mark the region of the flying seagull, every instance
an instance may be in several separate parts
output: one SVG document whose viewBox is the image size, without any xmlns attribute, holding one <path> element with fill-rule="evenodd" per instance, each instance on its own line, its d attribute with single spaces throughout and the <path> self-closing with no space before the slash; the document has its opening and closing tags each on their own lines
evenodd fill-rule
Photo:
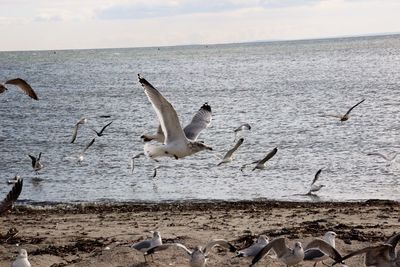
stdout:
<svg viewBox="0 0 400 267">
<path fill-rule="evenodd" d="M 336 117 L 340 119 L 340 121 L 347 121 L 350 117 L 349 115 L 352 110 L 360 104 L 364 102 L 366 100 L 364 99 L 362 100 L 355 105 L 350 108 L 344 115 L 332 115 L 328 114 L 328 116 Z"/>
<path fill-rule="evenodd" d="M 167 249 L 167 248 L 176 247 L 183 249 L 187 254 L 190 257 L 189 264 L 190 267 L 205 267 L 206 263 L 207 257 L 211 250 L 215 246 L 219 246 L 227 249 L 231 252 L 235 252 L 236 248 L 231 244 L 225 240 L 220 239 L 216 239 L 208 242 L 204 249 L 200 246 L 196 246 L 193 251 L 190 250 L 185 246 L 179 243 L 174 243 L 166 244 L 154 247 L 146 252 L 147 255 L 154 253 L 154 252 Z"/>
<path fill-rule="evenodd" d="M 21 89 L 24 93 L 35 100 L 39 100 L 36 94 L 29 84 L 24 80 L 20 78 L 16 78 L 7 81 L 3 84 L 0 83 L 0 94 L 9 89 L 4 86 L 7 84 L 9 84 L 14 85 Z"/>
<path fill-rule="evenodd" d="M 234 138 L 235 136 L 234 140 L 235 142 L 238 133 L 242 131 L 246 130 L 250 131 L 251 129 L 251 128 L 250 124 L 246 123 L 245 123 L 241 125 L 235 129 L 234 130 Z"/>
<path fill-rule="evenodd" d="M 236 258 L 237 257 L 251 257 L 255 256 L 269 243 L 269 239 L 264 235 L 260 235 L 255 243 L 248 247 L 237 252 Z"/>
<path fill-rule="evenodd" d="M 69 143 L 74 143 L 76 139 L 78 131 L 80 125 L 85 124 L 87 121 L 88 120 L 84 117 L 82 118 L 75 124 L 74 129 L 74 130 L 71 142 Z"/>
<path fill-rule="evenodd" d="M 250 266 L 253 266 L 260 260 L 272 249 L 276 252 L 277 258 L 288 266 L 297 264 L 302 261 L 304 257 L 304 253 L 303 248 L 300 242 L 296 242 L 293 248 L 288 247 L 286 243 L 288 239 L 281 237 L 273 240 L 267 245 L 254 257 Z"/>
<path fill-rule="evenodd" d="M 384 159 L 389 162 L 393 162 L 396 158 L 398 154 L 397 152 L 396 152 L 389 156 L 390 155 L 386 155 L 376 152 L 370 152 L 372 153 L 367 153 L 367 155 L 372 156 L 378 156 Z"/>
<path fill-rule="evenodd" d="M 259 160 L 247 164 L 241 165 L 243 166 L 239 169 L 242 171 L 244 170 L 246 166 L 253 164 L 257 164 L 256 165 L 252 170 L 253 172 L 255 169 L 259 169 L 262 170 L 266 168 L 265 163 L 270 159 L 277 153 L 278 149 L 276 148 L 273 149 L 273 150 L 266 155 L 263 159 Z"/>
<path fill-rule="evenodd" d="M 201 131 L 205 129 L 210 125 L 212 118 L 212 111 L 210 106 L 206 102 L 195 114 L 191 121 L 183 130 L 185 134 L 186 138 L 192 141 L 196 141 Z M 141 138 L 146 142 L 153 140 L 162 143 L 164 143 L 165 136 L 161 127 L 161 124 L 158 125 L 156 133 L 153 135 L 142 135 Z"/>
<path fill-rule="evenodd" d="M 1 202 L 0 203 L 0 215 L 1 215 L 8 211 L 12 209 L 14 203 L 18 198 L 22 190 L 23 184 L 23 179 L 19 179 L 14 185 L 11 190 L 7 195 L 5 199 Z"/>
<path fill-rule="evenodd" d="M 34 170 L 34 171 L 38 172 L 39 170 L 43 168 L 43 164 L 40 161 L 42 153 L 40 152 L 37 158 L 35 156 L 29 155 L 28 155 L 31 159 L 32 163 L 32 167 Z"/>
<path fill-rule="evenodd" d="M 20 249 L 19 253 L 16 259 L 12 264 L 11 267 L 31 267 L 31 265 L 28 259 L 28 255 L 26 250 L 24 249 Z"/>
<path fill-rule="evenodd" d="M 162 245 L 162 239 L 160 234 L 158 231 L 154 231 L 153 233 L 153 237 L 150 239 L 145 240 L 132 244 L 131 247 L 135 249 L 144 253 L 144 257 L 146 262 L 147 262 L 146 255 L 147 255 L 146 252 L 150 249 L 154 247 Z"/>
<path fill-rule="evenodd" d="M 311 195 L 313 193 L 318 191 L 323 187 L 326 185 L 317 185 L 315 184 L 319 177 L 322 171 L 322 169 L 319 169 L 316 173 L 312 182 L 310 186 L 310 189 L 308 193 L 307 194 L 307 195 Z"/>
<path fill-rule="evenodd" d="M 97 130 L 92 129 L 97 135 L 98 136 L 100 137 L 104 135 L 103 133 L 106 128 L 112 124 L 112 120 L 111 122 L 105 125 L 100 131 L 100 132 L 95 131 Z"/>
<path fill-rule="evenodd" d="M 324 264 L 323 260 L 325 260 L 331 257 L 332 258 L 339 261 L 341 260 L 341 256 L 335 249 L 335 241 L 336 233 L 332 231 L 329 231 L 324 234 L 323 239 L 316 239 L 310 242 L 306 247 L 304 253 L 304 261 L 315 261 L 314 267 L 320 262 Z"/>
<path fill-rule="evenodd" d="M 180 124 L 176 111 L 168 101 L 146 80 L 138 74 L 139 81 L 143 87 L 146 94 L 156 113 L 163 132 L 165 136 L 164 144 L 159 146 L 146 143 L 144 147 L 145 155 L 153 159 L 159 157 L 173 157 L 176 159 L 182 158 L 204 150 L 212 150 L 211 147 L 201 142 L 189 140 L 186 135 L 194 136 L 198 134 L 199 128 L 204 126 L 190 128 L 191 133 L 185 133 Z"/>
<path fill-rule="evenodd" d="M 394 234 L 383 244 L 375 246 L 370 246 L 350 253 L 342 258 L 343 261 L 356 255 L 365 254 L 365 266 L 370 267 L 374 266 L 375 267 L 396 267 L 400 266 L 400 253 L 395 250 L 396 246 L 400 239 L 400 234 Z M 336 260 L 335 264 L 338 262 Z"/>
<path fill-rule="evenodd" d="M 222 165 L 220 164 L 231 162 L 233 159 L 233 153 L 243 144 L 244 140 L 244 138 L 240 138 L 233 148 L 228 151 L 223 158 L 221 162 L 216 165 L 218 166 Z"/>
</svg>

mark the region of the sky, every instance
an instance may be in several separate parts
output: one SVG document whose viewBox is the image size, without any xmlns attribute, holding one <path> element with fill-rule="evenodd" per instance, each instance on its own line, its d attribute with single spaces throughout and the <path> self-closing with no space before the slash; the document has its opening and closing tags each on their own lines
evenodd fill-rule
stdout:
<svg viewBox="0 0 400 267">
<path fill-rule="evenodd" d="M 0 51 L 77 49 L 157 46 L 228 43 L 259 41 L 309 39 L 342 36 L 354 36 L 385 33 L 400 33 L 400 1 L 396 0 L 213 0 L 51 0 L 0 0 L 0 32 L 2 37 L 0 43 Z"/>
</svg>

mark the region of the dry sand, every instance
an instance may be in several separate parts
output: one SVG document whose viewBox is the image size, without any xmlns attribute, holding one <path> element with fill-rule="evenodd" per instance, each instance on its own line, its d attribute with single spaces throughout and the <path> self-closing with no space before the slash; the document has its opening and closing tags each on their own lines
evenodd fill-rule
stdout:
<svg viewBox="0 0 400 267">
<path fill-rule="evenodd" d="M 0 218 L 0 266 L 9 267 L 20 247 L 28 250 L 29 259 L 33 267 L 50 266 L 54 267 L 67 266 L 120 267 L 159 266 L 188 266 L 188 260 L 180 249 L 171 249 L 157 253 L 154 257 L 154 261 L 144 262 L 143 254 L 129 247 L 133 243 L 151 236 L 149 231 L 156 230 L 160 231 L 164 242 L 180 242 L 191 248 L 197 245 L 201 245 L 214 238 L 225 238 L 239 248 L 249 245 L 256 236 L 264 233 L 271 239 L 278 236 L 285 236 L 293 242 L 298 240 L 306 244 L 314 237 L 320 237 L 328 230 L 335 231 L 338 235 L 336 244 L 339 251 L 343 254 L 368 245 L 383 242 L 387 237 L 400 230 L 400 223 L 399 219 L 400 203 L 387 201 L 368 201 L 360 203 L 307 203 L 261 201 L 255 202 L 172 203 L 164 204 L 129 203 L 125 204 L 90 204 L 39 206 L 19 206 L 10 213 Z M 233 258 L 233 254 L 214 247 L 206 266 L 249 266 L 251 259 L 241 258 Z M 258 266 L 285 266 L 274 259 L 265 257 Z M 346 261 L 347 266 L 363 266 L 363 256 Z M 15 235 L 7 234 L 13 227 L 19 232 Z M 299 266 L 312 266 L 311 262 L 305 262 Z"/>
</svg>

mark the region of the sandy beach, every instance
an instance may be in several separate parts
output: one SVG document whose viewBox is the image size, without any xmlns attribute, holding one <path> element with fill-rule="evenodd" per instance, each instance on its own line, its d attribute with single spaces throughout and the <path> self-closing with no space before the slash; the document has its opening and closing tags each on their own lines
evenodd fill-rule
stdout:
<svg viewBox="0 0 400 267">
<path fill-rule="evenodd" d="M 18 206 L 10 213 L 0 218 L 0 266 L 10 266 L 19 248 L 27 249 L 31 264 L 36 267 L 47 266 L 57 267 L 66 266 L 115 266 L 128 267 L 151 266 L 188 266 L 188 260 L 180 249 L 171 249 L 157 253 L 152 261 L 145 263 L 143 254 L 129 247 L 132 243 L 151 237 L 150 231 L 156 230 L 160 231 L 164 242 L 180 242 L 190 248 L 207 243 L 210 239 L 217 238 L 227 239 L 239 249 L 248 246 L 259 234 L 265 234 L 271 239 L 282 235 L 293 241 L 301 241 L 304 245 L 315 237 L 320 237 L 330 229 L 338 234 L 336 242 L 339 252 L 343 254 L 362 247 L 381 242 L 400 229 L 400 204 L 396 202 L 371 200 L 366 202 L 350 203 L 305 203 L 268 201 L 248 202 L 173 203 L 161 204 L 147 203 L 73 204 Z M 251 259 L 245 258 L 234 258 L 234 254 L 215 247 L 209 258 L 207 266 L 249 266 Z M 285 266 L 277 260 L 265 257 L 259 266 Z M 345 262 L 349 266 L 363 266 L 363 257 L 355 257 Z M 304 262 L 299 266 L 312 266 L 312 262 Z"/>
</svg>

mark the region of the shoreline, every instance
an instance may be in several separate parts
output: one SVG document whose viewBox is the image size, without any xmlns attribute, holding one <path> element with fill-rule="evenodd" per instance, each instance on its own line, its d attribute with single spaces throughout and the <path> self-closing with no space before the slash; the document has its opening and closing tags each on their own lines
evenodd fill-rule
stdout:
<svg viewBox="0 0 400 267">
<path fill-rule="evenodd" d="M 241 201 L 150 203 L 98 203 L 94 202 L 73 204 L 67 203 L 52 205 L 19 205 L 10 213 L 0 217 L 0 266 L 9 266 L 20 248 L 26 248 L 32 266 L 56 267 L 69 266 L 81 267 L 85 266 L 98 267 L 188 266 L 188 260 L 180 250 L 171 249 L 155 254 L 154 261 L 144 262 L 143 254 L 129 247 L 133 243 L 151 237 L 150 231 L 160 231 L 164 242 L 179 242 L 192 249 L 197 245 L 206 243 L 212 238 L 223 238 L 229 240 L 239 249 L 249 245 L 259 234 L 265 234 L 271 239 L 280 236 L 286 236 L 292 243 L 298 240 L 305 245 L 314 238 L 320 237 L 327 231 L 332 230 L 338 234 L 336 244 L 339 251 L 343 254 L 370 245 L 382 242 L 391 235 L 400 230 L 400 202 L 385 200 L 369 200 L 362 202 L 297 202 L 275 201 Z M 211 254 L 207 266 L 249 266 L 251 259 L 233 258 L 234 254 L 215 248 Z M 354 257 L 345 262 L 350 266 L 363 266 L 363 257 Z M 260 266 L 284 266 L 276 260 L 265 257 Z M 19 233 L 12 237 L 6 235 L 14 227 Z M 311 262 L 304 262 L 299 266 L 311 266 Z"/>
</svg>

